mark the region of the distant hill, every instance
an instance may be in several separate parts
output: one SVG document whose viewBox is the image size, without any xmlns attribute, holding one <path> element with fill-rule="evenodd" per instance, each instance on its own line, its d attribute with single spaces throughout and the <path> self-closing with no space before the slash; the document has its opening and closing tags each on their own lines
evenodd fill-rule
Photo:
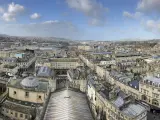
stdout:
<svg viewBox="0 0 160 120">
<path fill-rule="evenodd" d="M 0 34 L 0 37 L 7 37 L 9 35 L 4 34 Z"/>
<path fill-rule="evenodd" d="M 48 41 L 46 42 L 50 41 L 54 42 L 58 42 L 62 41 L 63 42 L 67 42 L 72 41 L 72 40 L 64 38 L 50 37 L 41 37 L 27 36 L 11 36 L 3 34 L 0 34 L 0 41 L 6 41 L 10 42 L 21 41 Z"/>
<path fill-rule="evenodd" d="M 1 43 L 2 41 L 6 42 L 6 41 L 10 42 L 21 41 L 36 41 L 43 42 L 45 41 L 50 42 L 48 41 L 53 42 L 100 42 L 100 40 L 73 40 L 65 38 L 51 37 L 45 37 L 29 36 L 11 36 L 4 34 L 0 34 L 0 39 Z M 132 42 L 130 43 L 135 42 L 147 42 L 145 41 L 150 42 L 160 42 L 160 39 L 147 39 L 149 40 L 145 39 L 147 40 L 136 38 L 134 39 L 125 39 L 117 40 L 107 41 L 109 40 L 105 41 L 101 41 L 104 42 L 113 42 L 120 43 L 127 42 L 129 43 Z"/>
</svg>

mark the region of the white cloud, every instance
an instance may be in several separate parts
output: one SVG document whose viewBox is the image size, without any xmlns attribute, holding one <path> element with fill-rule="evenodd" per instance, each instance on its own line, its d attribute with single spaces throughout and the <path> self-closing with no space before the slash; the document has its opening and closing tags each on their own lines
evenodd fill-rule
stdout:
<svg viewBox="0 0 160 120">
<path fill-rule="evenodd" d="M 123 14 L 124 17 L 130 18 L 134 18 L 134 16 L 130 13 L 126 11 L 124 11 Z"/>
<path fill-rule="evenodd" d="M 101 25 L 105 23 L 106 23 L 106 12 L 108 9 L 104 7 L 101 3 L 99 3 L 95 0 L 66 0 L 69 7 L 77 10 L 81 12 L 88 17 L 89 17 L 89 20 L 90 24 L 95 25 Z"/>
<path fill-rule="evenodd" d="M 123 16 L 131 19 L 138 19 L 142 17 L 142 13 L 140 12 L 136 12 L 132 14 L 132 13 L 125 11 L 123 12 Z"/>
<path fill-rule="evenodd" d="M 156 20 L 148 20 L 146 21 L 142 21 L 142 25 L 146 28 L 147 31 L 156 32 L 154 33 L 160 32 L 160 20 L 154 21 Z"/>
<path fill-rule="evenodd" d="M 148 31 L 150 31 L 154 33 L 156 33 L 160 32 L 160 22 L 159 18 L 160 12 L 160 0 L 139 0 L 138 5 L 137 3 L 136 11 L 142 14 L 138 14 L 141 16 L 139 20 L 140 20 L 141 24 L 144 28 L 145 29 Z M 127 15 L 127 12 L 124 16 L 132 18 L 136 18 L 135 16 L 137 15 L 129 13 Z M 149 19 L 151 20 L 148 20 Z"/>
<path fill-rule="evenodd" d="M 4 13 L 2 17 L 3 20 L 7 22 L 14 21 L 16 20 L 15 15 L 10 13 Z"/>
<path fill-rule="evenodd" d="M 12 3 L 8 5 L 8 12 L 13 14 L 17 14 L 23 12 L 24 10 L 24 6 L 17 4 L 16 4 L 12 2 Z"/>
<path fill-rule="evenodd" d="M 149 13 L 152 12 L 150 13 L 155 12 L 160 12 L 160 0 L 142 0 L 138 3 L 137 7 L 137 11 L 138 10 Z"/>
<path fill-rule="evenodd" d="M 157 25 L 158 23 L 156 21 L 152 20 L 148 20 L 146 23 L 146 28 L 147 26 L 148 30 L 152 30 L 157 29 Z"/>
<path fill-rule="evenodd" d="M 41 24 L 54 24 L 60 22 L 57 20 L 49 20 L 51 21 L 46 21 Z"/>
<path fill-rule="evenodd" d="M 32 19 L 38 19 L 42 16 L 40 14 L 36 13 L 33 14 L 29 17 Z"/>
<path fill-rule="evenodd" d="M 22 24 L 9 24 L 1 25 L 0 29 L 0 33 L 12 35 L 32 36 L 36 36 L 49 37 L 61 37 L 74 39 L 78 37 L 79 39 L 81 35 L 80 36 L 81 31 L 76 26 L 69 22 L 63 22 L 56 20 L 50 20 L 52 21 L 47 21 L 39 23 Z"/>
<path fill-rule="evenodd" d="M 4 10 L 1 6 L 0 9 L 0 13 L 4 13 Z"/>
<path fill-rule="evenodd" d="M 16 4 L 12 2 L 12 3 L 8 5 L 8 10 L 5 12 L 3 14 L 1 18 L 5 21 L 7 22 L 14 21 L 16 20 L 16 16 L 17 16 L 23 12 L 24 12 L 25 9 L 24 6 L 17 4 Z"/>
</svg>

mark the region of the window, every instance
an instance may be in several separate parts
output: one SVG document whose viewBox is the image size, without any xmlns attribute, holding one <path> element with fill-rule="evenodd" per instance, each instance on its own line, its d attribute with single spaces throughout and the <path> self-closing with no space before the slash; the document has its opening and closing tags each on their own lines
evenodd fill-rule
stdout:
<svg viewBox="0 0 160 120">
<path fill-rule="evenodd" d="M 29 92 L 25 92 L 25 97 L 29 97 Z"/>
<path fill-rule="evenodd" d="M 152 83 L 153 87 L 155 84 L 156 83 Z"/>
<path fill-rule="evenodd" d="M 16 95 L 16 91 L 14 91 L 14 95 Z"/>
<path fill-rule="evenodd" d="M 159 96 L 159 94 L 153 93 L 152 93 L 154 98 L 158 98 Z"/>
<path fill-rule="evenodd" d="M 13 112 L 12 111 L 9 113 L 13 115 Z"/>
<path fill-rule="evenodd" d="M 23 117 L 23 114 L 20 114 L 20 117 Z"/>
<path fill-rule="evenodd" d="M 29 116 L 25 115 L 25 119 L 29 118 L 27 117 Z"/>
<path fill-rule="evenodd" d="M 41 95 L 39 95 L 38 98 L 41 99 Z"/>
<path fill-rule="evenodd" d="M 15 113 L 15 117 L 19 116 L 17 115 L 19 114 Z"/>
</svg>

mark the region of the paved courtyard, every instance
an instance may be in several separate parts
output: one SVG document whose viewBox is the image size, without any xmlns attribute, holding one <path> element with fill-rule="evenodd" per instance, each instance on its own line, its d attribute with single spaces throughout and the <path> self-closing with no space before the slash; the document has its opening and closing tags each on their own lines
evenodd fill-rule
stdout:
<svg viewBox="0 0 160 120">
<path fill-rule="evenodd" d="M 44 120 L 93 120 L 89 107 L 87 103 L 86 97 L 85 94 L 77 92 L 70 90 L 64 90 L 52 94 L 47 108 L 46 111 L 44 118 Z"/>
</svg>

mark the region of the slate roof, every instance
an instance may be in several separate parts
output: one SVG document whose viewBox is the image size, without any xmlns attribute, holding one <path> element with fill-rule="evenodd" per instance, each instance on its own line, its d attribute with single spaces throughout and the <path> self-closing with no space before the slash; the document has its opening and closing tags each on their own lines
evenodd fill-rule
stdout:
<svg viewBox="0 0 160 120">
<path fill-rule="evenodd" d="M 128 107 L 123 109 L 122 112 L 128 116 L 133 117 L 133 118 L 136 117 L 145 111 L 146 111 L 145 107 L 142 106 L 138 104 L 130 104 Z"/>
<path fill-rule="evenodd" d="M 18 101 L 15 101 L 7 99 L 8 100 L 4 100 L 6 101 L 1 105 L 4 107 L 9 109 L 14 110 L 18 112 L 21 112 L 26 114 L 30 114 L 34 115 L 35 114 L 34 109 L 33 107 L 32 109 L 32 107 L 28 105 L 29 106 L 21 104 L 20 101 L 18 104 Z"/>
<path fill-rule="evenodd" d="M 136 89 L 139 89 L 139 80 L 131 80 L 133 81 L 129 82 L 129 86 Z"/>
<path fill-rule="evenodd" d="M 37 76 L 40 77 L 49 77 L 53 75 L 52 71 L 49 67 L 45 66 L 43 66 L 39 68 Z"/>
<path fill-rule="evenodd" d="M 148 76 L 143 79 L 145 80 L 152 81 L 152 82 L 160 84 L 160 78 L 151 76 Z"/>
</svg>

